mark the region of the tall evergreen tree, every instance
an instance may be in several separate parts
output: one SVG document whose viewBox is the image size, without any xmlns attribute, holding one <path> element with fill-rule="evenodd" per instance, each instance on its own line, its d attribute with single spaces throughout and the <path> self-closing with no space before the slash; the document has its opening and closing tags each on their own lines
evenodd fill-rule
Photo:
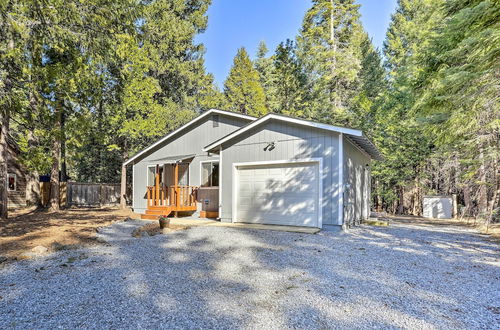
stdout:
<svg viewBox="0 0 500 330">
<path fill-rule="evenodd" d="M 499 170 L 500 112 L 500 86 L 499 81 L 500 53 L 499 30 L 500 7 L 495 1 L 481 0 L 470 1 L 460 0 L 452 0 L 444 3 L 443 11 L 447 19 L 443 20 L 436 31 L 436 36 L 430 39 L 420 62 L 423 68 L 416 90 L 419 96 L 414 108 L 418 114 L 425 117 L 429 133 L 440 152 L 446 151 L 461 162 L 456 166 L 458 175 L 455 183 L 462 187 L 467 213 L 472 214 L 473 200 L 477 206 L 477 213 L 482 217 L 490 219 L 499 216 L 500 182 Z"/>
<path fill-rule="evenodd" d="M 276 98 L 276 79 L 274 67 L 273 62 L 275 56 L 266 57 L 268 49 L 264 41 L 260 41 L 257 52 L 257 56 L 254 62 L 255 68 L 259 74 L 260 82 L 263 88 L 266 101 L 266 108 L 271 112 L 278 112 L 278 106 Z"/>
<path fill-rule="evenodd" d="M 266 107 L 264 91 L 260 82 L 259 74 L 253 66 L 253 64 L 244 48 L 240 48 L 237 53 L 234 59 L 233 65 L 225 82 L 225 90 L 224 90 L 230 110 L 254 116 L 261 116 L 267 113 L 268 111 Z"/>
<path fill-rule="evenodd" d="M 295 52 L 295 46 L 292 40 L 287 39 L 285 43 L 280 43 L 277 48 L 274 58 L 275 84 L 275 88 L 277 107 L 277 112 L 297 117 L 308 117 L 306 104 L 305 85 L 305 78 Z"/>
<path fill-rule="evenodd" d="M 383 104 L 382 99 L 383 94 L 387 89 L 386 72 L 382 65 L 382 59 L 379 51 L 375 49 L 369 37 L 365 34 L 361 47 L 362 57 L 360 70 L 358 74 L 359 80 L 359 85 L 357 93 L 353 101 L 353 126 L 363 130 L 367 134 L 371 136 L 376 133 L 377 129 L 376 116 Z"/>
<path fill-rule="evenodd" d="M 380 133 L 374 138 L 385 156 L 385 161 L 374 165 L 373 171 L 375 183 L 376 197 L 379 203 L 383 200 L 384 206 L 392 211 L 400 213 L 405 212 L 404 205 L 405 190 L 418 189 L 421 179 L 420 173 L 426 158 L 430 155 L 432 143 L 424 133 L 424 128 L 411 113 L 415 100 L 415 84 L 418 73 L 422 68 L 418 63 L 418 59 L 441 18 L 439 9 L 441 1 L 415 0 L 400 0 L 396 11 L 392 16 L 384 46 L 384 51 L 389 79 L 389 87 L 384 96 L 383 103 L 377 114 L 377 129 Z M 418 201 L 414 205 L 421 205 Z"/>
<path fill-rule="evenodd" d="M 308 106 L 312 112 L 311 117 L 320 121 L 342 124 L 348 124 L 353 120 L 350 111 L 351 102 L 358 84 L 358 73 L 360 69 L 361 55 L 361 45 L 363 34 L 358 11 L 359 7 L 354 0 L 312 0 L 313 4 L 304 17 L 302 28 L 298 37 L 298 55 L 307 75 L 308 80 L 309 100 Z"/>
</svg>

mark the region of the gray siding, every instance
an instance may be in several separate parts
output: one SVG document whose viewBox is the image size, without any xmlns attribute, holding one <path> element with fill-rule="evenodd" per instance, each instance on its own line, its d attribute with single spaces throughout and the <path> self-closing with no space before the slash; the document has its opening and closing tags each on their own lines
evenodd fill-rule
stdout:
<svg viewBox="0 0 500 330">
<path fill-rule="evenodd" d="M 194 154 L 196 155 L 189 166 L 189 185 L 200 186 L 200 162 L 207 160 L 218 160 L 220 156 L 216 155 L 209 156 L 206 152 L 202 152 L 202 148 L 212 142 L 217 140 L 239 128 L 249 123 L 249 120 L 218 114 L 219 118 L 219 126 L 213 128 L 212 115 L 194 125 L 194 126 L 185 130 L 177 136 L 173 137 L 156 148 L 140 159 L 134 162 L 133 169 L 133 207 L 135 212 L 143 213 L 146 208 L 147 165 L 157 165 L 156 159 L 181 155 Z"/>
<path fill-rule="evenodd" d="M 362 220 L 368 218 L 370 209 L 370 168 L 366 166 L 371 160 L 369 156 L 354 145 L 352 142 L 345 138 L 343 143 L 344 157 L 344 222 L 347 226 L 351 226 L 357 224 Z"/>
<path fill-rule="evenodd" d="M 232 218 L 233 176 L 232 172 L 234 163 L 264 161 L 271 161 L 316 158 L 323 158 L 323 170 L 322 174 L 323 192 L 322 204 L 323 224 L 340 224 L 338 217 L 339 183 L 338 172 L 339 157 L 338 153 L 339 147 L 339 134 L 323 131 L 313 128 L 275 121 L 271 121 L 242 135 L 238 138 L 222 146 L 220 175 L 222 195 L 220 220 L 230 222 Z M 268 151 L 264 150 L 268 143 L 275 141 L 275 149 Z"/>
</svg>

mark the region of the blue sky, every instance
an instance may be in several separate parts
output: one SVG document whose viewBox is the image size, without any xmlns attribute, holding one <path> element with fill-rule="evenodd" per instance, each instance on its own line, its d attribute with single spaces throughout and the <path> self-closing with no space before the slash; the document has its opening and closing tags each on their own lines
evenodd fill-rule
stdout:
<svg viewBox="0 0 500 330">
<path fill-rule="evenodd" d="M 312 3 L 308 0 L 214 0 L 208 11 L 208 27 L 205 33 L 197 37 L 197 41 L 203 43 L 206 49 L 205 60 L 207 71 L 214 74 L 217 85 L 222 88 L 225 79 L 231 67 L 233 59 L 238 48 L 245 47 L 253 59 L 258 45 L 261 40 L 265 41 L 270 51 L 274 51 L 277 45 L 288 38 L 294 39 L 298 32 L 304 15 Z M 390 19 L 390 15 L 395 10 L 396 0 L 357 0 L 360 5 L 361 19 L 365 29 L 373 39 L 375 46 L 381 48 Z"/>
</svg>

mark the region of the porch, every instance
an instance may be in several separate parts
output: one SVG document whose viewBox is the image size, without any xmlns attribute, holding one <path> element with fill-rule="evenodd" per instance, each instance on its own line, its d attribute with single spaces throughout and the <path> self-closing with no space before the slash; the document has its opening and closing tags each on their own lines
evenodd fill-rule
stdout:
<svg viewBox="0 0 500 330">
<path fill-rule="evenodd" d="M 183 179 L 188 167 L 188 164 L 177 162 L 172 164 L 154 165 L 154 185 L 148 185 L 146 188 L 146 202 L 147 208 L 144 214 L 141 215 L 141 219 L 155 220 L 160 216 L 168 216 L 173 213 L 176 218 L 179 212 L 192 212 L 197 210 L 197 206 L 196 195 L 199 187 L 187 185 L 187 180 Z"/>
</svg>

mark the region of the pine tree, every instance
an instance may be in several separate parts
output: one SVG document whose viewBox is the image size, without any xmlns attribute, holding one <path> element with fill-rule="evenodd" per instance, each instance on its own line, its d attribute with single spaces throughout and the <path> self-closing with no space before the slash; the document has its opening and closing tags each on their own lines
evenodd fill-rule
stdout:
<svg viewBox="0 0 500 330">
<path fill-rule="evenodd" d="M 373 175 L 375 182 L 376 198 L 383 200 L 384 206 L 394 212 L 403 213 L 405 190 L 418 189 L 415 183 L 423 179 L 419 173 L 431 151 L 432 144 L 425 132 L 424 127 L 411 112 L 416 96 L 415 92 L 416 78 L 422 69 L 418 61 L 423 49 L 428 41 L 441 18 L 439 9 L 440 1 L 417 0 L 400 0 L 395 14 L 393 14 L 384 45 L 384 51 L 389 79 L 389 87 L 382 100 L 383 105 L 377 112 L 377 133 L 375 140 L 385 156 L 385 161 L 375 164 L 373 168 Z"/>
<path fill-rule="evenodd" d="M 357 88 L 361 57 L 361 46 L 363 31 L 359 19 L 358 5 L 352 0 L 313 0 L 313 4 L 305 16 L 298 40 L 298 52 L 299 58 L 307 75 L 309 96 L 309 105 L 314 119 L 338 124 L 348 124 L 353 120 L 350 111 L 351 102 Z"/>
<path fill-rule="evenodd" d="M 414 107 L 419 115 L 425 116 L 430 134 L 435 137 L 433 141 L 441 152 L 446 150 L 460 160 L 461 166 L 456 166 L 460 175 L 458 180 L 462 187 L 475 192 L 472 199 L 477 202 L 477 214 L 490 220 L 498 216 L 500 194 L 499 163 L 500 100 L 499 67 L 500 44 L 498 35 L 500 10 L 498 3 L 486 0 L 465 1 L 461 0 L 452 0 L 444 3 L 443 11 L 447 19 L 442 20 L 435 37 L 431 39 L 419 61 L 424 69 L 421 75 L 417 90 L 419 97 Z M 471 199 L 464 196 L 466 209 L 469 214 L 473 207 Z"/>
<path fill-rule="evenodd" d="M 234 59 L 233 65 L 225 82 L 225 87 L 224 91 L 227 99 L 229 108 L 230 110 L 254 116 L 261 116 L 269 112 L 266 108 L 264 91 L 260 82 L 259 73 L 254 69 L 253 64 L 244 48 L 240 48 L 237 53 Z"/>
<path fill-rule="evenodd" d="M 285 43 L 280 43 L 276 50 L 274 58 L 275 84 L 275 88 L 277 107 L 277 112 L 296 117 L 309 117 L 305 103 L 305 77 L 302 72 L 300 64 L 295 53 L 295 46 L 292 40 L 287 39 Z"/>
<path fill-rule="evenodd" d="M 266 57 L 268 49 L 264 41 L 260 41 L 257 52 L 257 56 L 254 62 L 255 68 L 259 74 L 259 79 L 264 91 L 266 102 L 266 108 L 271 112 L 278 112 L 278 106 L 276 98 L 276 79 L 275 72 L 273 64 L 274 56 Z"/>
<path fill-rule="evenodd" d="M 22 27 L 22 22 L 17 22 L 15 12 L 23 8 L 23 4 L 17 4 L 12 1 L 5 1 L 0 4 L 0 184 L 0 219 L 6 219 L 8 216 L 7 206 L 8 196 L 8 177 L 9 147 L 8 143 L 11 133 L 11 119 L 23 107 L 24 100 L 26 96 L 23 89 L 23 80 L 26 78 L 23 72 L 26 67 L 22 60 L 23 56 L 23 52 L 22 43 L 25 36 L 25 32 Z"/>
<path fill-rule="evenodd" d="M 361 63 L 361 67 L 358 73 L 359 83 L 357 94 L 354 98 L 352 107 L 354 117 L 352 122 L 353 126 L 363 130 L 367 134 L 371 136 L 376 133 L 377 129 L 376 124 L 376 116 L 380 109 L 383 105 L 382 98 L 388 87 L 386 79 L 386 72 L 382 65 L 382 60 L 379 51 L 375 49 L 369 37 L 365 34 L 361 47 L 362 56 Z"/>
</svg>

